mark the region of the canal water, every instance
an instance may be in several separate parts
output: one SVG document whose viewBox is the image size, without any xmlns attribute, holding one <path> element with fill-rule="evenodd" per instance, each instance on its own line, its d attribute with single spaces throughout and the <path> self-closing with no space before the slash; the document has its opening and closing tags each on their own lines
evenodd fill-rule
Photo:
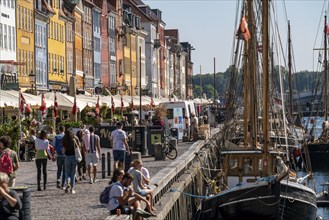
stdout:
<svg viewBox="0 0 329 220">
<path fill-rule="evenodd" d="M 313 171 L 314 179 L 314 184 L 316 193 L 318 193 L 322 192 L 323 188 L 321 185 L 322 184 L 329 181 L 329 166 L 327 170 L 316 171 L 316 170 Z M 323 219 L 324 220 L 329 220 L 329 207 L 319 207 L 318 210 L 318 215 L 322 217 Z"/>
<path fill-rule="evenodd" d="M 302 123 L 304 127 L 306 127 L 308 131 L 313 130 L 313 134 L 312 134 L 315 138 L 319 137 L 322 131 L 322 127 L 323 119 L 322 117 L 303 117 Z M 314 182 L 315 189 L 316 193 L 318 193 L 322 192 L 323 188 L 321 184 L 328 182 L 329 182 L 329 167 L 324 168 L 322 167 L 321 169 L 317 170 L 313 170 Z M 318 215 L 319 215 L 325 220 L 329 220 L 329 207 L 319 207 L 318 210 Z M 304 175 L 301 172 L 299 176 L 300 176 Z"/>
</svg>

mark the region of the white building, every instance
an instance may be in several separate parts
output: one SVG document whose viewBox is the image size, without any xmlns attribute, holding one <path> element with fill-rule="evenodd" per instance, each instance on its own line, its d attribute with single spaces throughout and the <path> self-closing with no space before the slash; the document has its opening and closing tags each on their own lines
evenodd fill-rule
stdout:
<svg viewBox="0 0 329 220">
<path fill-rule="evenodd" d="M 0 61 L 3 60 L 9 60 L 16 61 L 16 27 L 15 4 L 16 0 L 3 0 L 1 1 L 0 2 Z M 0 65 L 1 67 L 1 62 Z"/>
</svg>

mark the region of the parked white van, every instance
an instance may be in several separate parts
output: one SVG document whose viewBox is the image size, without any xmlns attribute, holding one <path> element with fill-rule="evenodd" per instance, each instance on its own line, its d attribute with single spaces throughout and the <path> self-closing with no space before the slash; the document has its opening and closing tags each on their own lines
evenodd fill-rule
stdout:
<svg viewBox="0 0 329 220">
<path fill-rule="evenodd" d="M 174 101 L 170 102 L 166 102 L 160 103 L 160 107 L 162 107 L 166 109 L 167 111 L 167 115 L 166 117 L 168 121 L 170 128 L 174 123 L 174 109 L 177 108 L 181 108 L 182 110 L 183 127 L 184 129 L 188 129 L 190 126 L 190 119 L 191 113 L 193 113 L 197 115 L 195 103 L 192 101 Z"/>
</svg>

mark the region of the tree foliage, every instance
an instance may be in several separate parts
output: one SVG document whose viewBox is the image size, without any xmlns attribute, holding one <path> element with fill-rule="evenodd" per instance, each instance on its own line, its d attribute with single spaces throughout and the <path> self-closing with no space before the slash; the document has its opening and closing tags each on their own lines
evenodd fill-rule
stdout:
<svg viewBox="0 0 329 220">
<path fill-rule="evenodd" d="M 225 72 L 219 72 L 215 74 L 215 78 L 213 73 L 202 74 L 198 74 L 193 76 L 193 93 L 194 97 L 201 97 L 201 87 L 202 89 L 202 93 L 205 94 L 208 99 L 213 98 L 214 84 L 216 91 L 216 98 L 222 98 L 227 90 L 230 81 L 230 77 L 235 70 L 239 74 L 241 73 L 237 70 L 234 66 L 230 66 Z M 305 91 L 314 91 L 320 81 L 320 85 L 321 84 L 323 76 L 321 72 L 316 72 L 304 70 L 304 71 L 297 72 L 292 74 L 292 90 L 300 92 Z M 289 88 L 289 77 L 288 70 L 282 66 L 275 66 L 273 72 L 271 79 L 272 83 L 276 86 L 279 86 L 279 75 L 280 70 L 283 78 L 284 87 L 284 91 L 287 91 Z"/>
</svg>

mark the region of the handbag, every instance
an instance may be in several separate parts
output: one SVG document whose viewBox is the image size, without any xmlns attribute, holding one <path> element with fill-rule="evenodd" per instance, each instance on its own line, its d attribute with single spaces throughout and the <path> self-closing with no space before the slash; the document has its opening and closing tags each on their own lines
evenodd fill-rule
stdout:
<svg viewBox="0 0 329 220">
<path fill-rule="evenodd" d="M 80 151 L 79 147 L 76 142 L 76 140 L 74 140 L 75 155 L 75 158 L 77 162 L 81 162 L 82 160 L 82 155 Z"/>
</svg>

